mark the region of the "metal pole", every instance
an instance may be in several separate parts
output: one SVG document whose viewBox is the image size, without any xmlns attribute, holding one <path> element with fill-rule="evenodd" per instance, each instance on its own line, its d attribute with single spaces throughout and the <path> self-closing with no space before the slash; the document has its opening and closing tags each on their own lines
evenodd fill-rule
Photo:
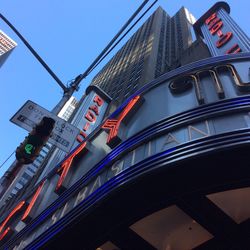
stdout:
<svg viewBox="0 0 250 250">
<path fill-rule="evenodd" d="M 56 75 L 44 61 L 26 40 L 11 23 L 0 13 L 0 17 L 15 33 L 35 57 L 42 65 L 64 91 L 64 95 L 52 111 L 52 113 L 57 114 L 59 113 L 61 109 L 69 99 L 75 90 L 76 89 L 74 86 L 70 86 L 70 88 L 67 88 Z M 11 184 L 23 167 L 23 164 L 19 163 L 20 162 L 15 161 L 8 170 L 3 176 L 0 180 L 0 197 L 3 196 Z"/>
<path fill-rule="evenodd" d="M 78 90 L 80 82 L 92 71 L 92 69 L 113 44 L 121 34 L 128 26 L 145 5 L 147 4 L 149 0 L 144 0 L 143 2 L 123 26 L 109 43 L 97 57 L 93 62 L 87 69 L 85 72 L 79 75 L 74 79 L 70 85 L 70 87 L 66 87 L 55 74 L 42 59 L 17 30 L 0 12 L 0 17 L 17 35 L 31 52 L 36 58 L 45 68 L 48 72 L 56 81 L 63 90 L 64 94 L 61 99 L 51 112 L 54 114 L 58 114 L 62 108 L 73 94 L 75 90 Z M 20 165 L 20 163 L 15 163 L 12 167 L 9 172 L 7 170 L 6 176 L 4 175 L 0 180 L 0 198 L 4 193 L 10 184 L 13 180 L 13 177 L 21 170 L 23 165 Z M 51 150 L 56 149 L 53 146 Z"/>
</svg>

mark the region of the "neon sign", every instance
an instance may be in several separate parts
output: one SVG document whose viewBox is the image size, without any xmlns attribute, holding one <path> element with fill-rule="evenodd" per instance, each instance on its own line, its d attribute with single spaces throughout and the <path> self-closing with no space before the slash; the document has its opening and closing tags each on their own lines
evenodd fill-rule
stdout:
<svg viewBox="0 0 250 250">
<path fill-rule="evenodd" d="M 104 101 L 100 96 L 96 95 L 93 100 L 93 102 L 94 104 L 89 107 L 87 112 L 84 117 L 85 117 L 86 121 L 86 122 L 82 129 L 77 137 L 77 141 L 80 143 L 83 142 L 84 138 L 86 138 L 89 133 L 90 127 L 92 123 L 93 125 L 96 121 L 96 118 L 99 116 L 100 112 L 100 108 L 103 106 L 104 102 Z M 88 134 L 87 133 L 88 131 Z"/>
<path fill-rule="evenodd" d="M 80 147 L 76 148 L 78 149 L 64 161 L 61 166 L 58 170 L 58 172 L 61 172 L 61 174 L 59 179 L 57 183 L 55 191 L 58 193 L 63 188 L 62 184 L 67 175 L 70 168 L 73 160 L 85 147 L 87 143 L 88 142 L 85 142 L 81 144 Z"/>
<path fill-rule="evenodd" d="M 42 191 L 44 187 L 46 180 L 43 180 L 33 194 L 29 203 L 24 200 L 17 204 L 17 205 L 9 214 L 0 226 L 0 241 L 4 239 L 8 235 L 10 234 L 11 228 L 7 225 L 11 219 L 16 214 L 21 211 L 22 207 L 23 209 L 25 204 L 27 207 L 22 216 L 21 221 L 28 223 L 32 219 L 30 214 Z M 64 182 L 72 165 L 72 163 L 77 156 L 86 150 L 87 141 L 84 141 L 72 154 L 65 159 L 58 169 L 57 172 L 60 176 L 56 184 L 54 191 L 58 194 L 62 193 L 66 189 L 63 185 Z M 128 117 L 128 113 L 133 109 L 134 109 L 140 98 L 140 96 L 137 96 L 132 99 L 124 109 L 117 119 L 109 119 L 103 124 L 102 128 L 110 130 L 108 138 L 108 142 L 112 141 L 117 135 L 121 123 L 124 119 Z M 90 106 L 85 116 L 87 120 L 86 124 L 82 129 L 86 131 L 90 126 L 91 122 L 95 122 L 95 117 L 99 115 L 99 108 L 103 105 L 104 101 L 97 95 L 93 99 L 94 104 Z"/>
<path fill-rule="evenodd" d="M 29 213 L 30 215 L 30 212 L 34 205 L 39 195 L 40 194 L 45 182 L 44 180 L 39 186 L 36 191 L 29 204 L 24 214 L 23 215 L 21 220 L 25 222 L 30 220 Z"/>
<path fill-rule="evenodd" d="M 223 26 L 224 25 L 222 20 L 218 17 L 216 12 L 215 11 L 212 15 L 205 20 L 205 24 L 207 25 L 211 35 L 213 36 L 217 35 L 218 37 L 218 39 L 215 44 L 217 48 L 220 48 L 227 44 L 232 38 L 233 37 L 233 33 L 229 31 L 224 34 L 221 29 Z M 225 51 L 225 54 L 234 54 L 238 53 L 242 51 L 239 45 L 236 43 L 229 49 Z"/>
<path fill-rule="evenodd" d="M 0 240 L 1 240 L 7 235 L 10 230 L 10 227 L 8 227 L 3 231 L 5 232 L 1 233 L 6 225 L 13 216 L 23 207 L 26 202 L 24 201 L 20 201 L 22 202 L 19 202 L 15 208 L 14 208 L 3 222 L 0 227 L 0 231 L 1 235 L 0 236 Z"/>
<path fill-rule="evenodd" d="M 109 134 L 107 140 L 107 145 L 111 146 L 112 147 L 116 145 L 121 141 L 118 137 L 118 132 L 120 125 L 123 120 L 135 105 L 138 101 L 140 98 L 140 96 L 137 96 L 133 98 L 124 109 L 117 119 L 107 119 L 101 128 L 109 130 Z"/>
</svg>

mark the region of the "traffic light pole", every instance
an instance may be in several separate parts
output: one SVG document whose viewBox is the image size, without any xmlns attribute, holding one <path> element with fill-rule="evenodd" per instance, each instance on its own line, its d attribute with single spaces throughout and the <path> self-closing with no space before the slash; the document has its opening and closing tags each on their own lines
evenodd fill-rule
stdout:
<svg viewBox="0 0 250 250">
<path fill-rule="evenodd" d="M 33 55 L 42 65 L 47 71 L 54 79 L 63 90 L 64 92 L 63 96 L 56 106 L 54 108 L 51 113 L 58 114 L 62 108 L 72 95 L 73 93 L 76 89 L 73 85 L 68 88 L 62 83 L 62 82 L 50 68 L 38 54 L 26 40 L 14 26 L 0 13 L 0 17 L 15 33 L 25 45 Z M 15 161 L 5 173 L 1 179 L 0 180 L 0 197 L 6 192 L 8 188 L 14 180 L 22 168 L 23 164 L 18 161 Z"/>
<path fill-rule="evenodd" d="M 144 0 L 142 3 L 122 27 L 108 44 L 103 50 L 96 58 L 87 69 L 85 72 L 77 76 L 70 85 L 69 87 L 65 86 L 62 82 L 50 68 L 26 40 L 14 26 L 10 23 L 6 17 L 4 17 L 0 12 L 0 17 L 15 33 L 35 57 L 42 65 L 47 71 L 54 79 L 62 89 L 64 93 L 62 98 L 52 111 L 52 113 L 57 114 L 61 111 L 60 110 L 66 103 L 73 94 L 73 93 L 79 89 L 80 82 L 85 78 L 88 76 L 88 75 L 103 57 L 106 53 L 111 47 L 118 38 L 130 24 L 143 8 L 149 1 L 150 0 Z M 153 3 L 155 4 L 157 0 Z M 153 6 L 151 4 L 150 8 Z"/>
<path fill-rule="evenodd" d="M 142 9 L 150 0 L 144 0 L 143 2 L 122 27 L 114 37 L 109 43 L 97 57 L 87 69 L 85 72 L 77 76 L 71 83 L 69 87 L 65 86 L 62 82 L 49 67 L 37 53 L 30 45 L 26 40 L 10 22 L 0 13 L 0 17 L 15 33 L 35 57 L 42 65 L 47 71 L 54 79 L 63 90 L 64 93 L 61 99 L 51 112 L 54 114 L 58 114 L 63 107 L 73 94 L 73 93 L 79 89 L 80 82 L 87 77 L 89 73 L 93 70 L 100 60 L 103 60 L 111 47 L 117 39 L 122 33 L 129 25 L 134 19 Z M 12 164 L 12 165 L 0 180 L 0 203 L 3 197 L 1 197 L 9 187 L 15 178 L 17 173 L 22 169 L 23 164 L 20 165 L 20 162 L 16 161 L 16 164 Z M 153 6 L 152 4 L 150 8 Z"/>
</svg>

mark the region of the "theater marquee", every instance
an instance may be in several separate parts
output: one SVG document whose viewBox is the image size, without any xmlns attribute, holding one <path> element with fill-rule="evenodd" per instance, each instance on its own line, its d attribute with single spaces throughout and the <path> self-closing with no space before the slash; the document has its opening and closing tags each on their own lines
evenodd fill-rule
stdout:
<svg viewBox="0 0 250 250">
<path fill-rule="evenodd" d="M 46 176 L 11 210 L 6 213 L 0 224 L 0 240 L 2 247 L 10 249 L 21 249 L 28 245 L 37 248 L 44 240 L 48 240 L 70 223 L 81 215 L 93 205 L 128 181 L 126 176 L 137 176 L 163 165 L 167 167 L 181 159 L 195 157 L 211 151 L 246 143 L 243 138 L 239 139 L 250 127 L 250 111 L 249 54 L 240 54 L 204 60 L 202 64 L 183 67 L 169 73 L 148 85 L 129 99 L 89 135 L 87 139 L 82 138 L 82 142 Z M 93 122 L 103 104 L 99 98 L 94 94 L 86 114 L 86 122 Z M 160 166 L 156 162 L 161 162 Z"/>
</svg>

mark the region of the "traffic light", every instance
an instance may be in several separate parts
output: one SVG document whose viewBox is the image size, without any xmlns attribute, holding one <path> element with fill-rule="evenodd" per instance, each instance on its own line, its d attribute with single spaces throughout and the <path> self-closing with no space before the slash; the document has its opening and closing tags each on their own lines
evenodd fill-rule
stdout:
<svg viewBox="0 0 250 250">
<path fill-rule="evenodd" d="M 54 127 L 55 121 L 54 119 L 47 117 L 43 117 L 43 118 L 39 124 L 37 124 L 25 139 L 16 150 L 16 158 L 20 163 L 27 164 L 32 163 L 36 158 L 39 154 L 42 148 L 46 143 L 47 142 Z"/>
</svg>

